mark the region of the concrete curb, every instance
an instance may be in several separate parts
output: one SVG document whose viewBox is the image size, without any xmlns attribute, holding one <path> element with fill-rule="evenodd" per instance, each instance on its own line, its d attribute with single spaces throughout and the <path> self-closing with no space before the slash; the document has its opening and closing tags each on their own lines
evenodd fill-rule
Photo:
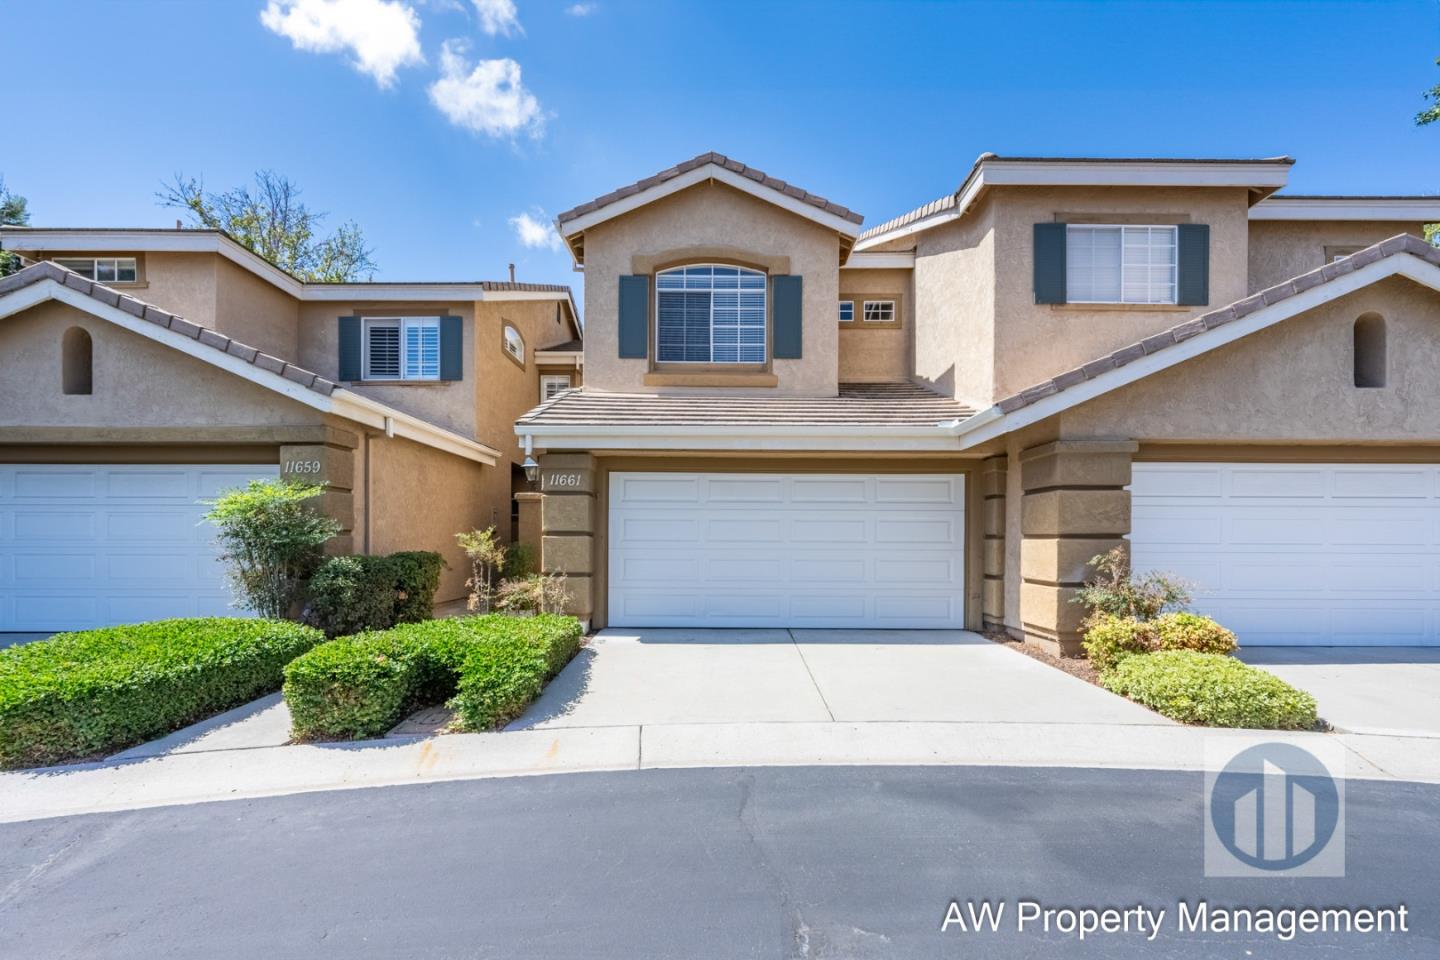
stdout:
<svg viewBox="0 0 1440 960">
<path fill-rule="evenodd" d="M 1205 743 L 1216 738 L 1254 740 L 1257 731 L 1199 729 L 1170 725 L 949 722 L 803 722 L 672 724 L 552 729 L 327 744 L 190 752 L 0 774 L 0 823 L 200 802 L 441 781 L 586 772 L 717 766 L 800 765 L 982 765 L 1203 771 Z M 1274 733 L 1261 737 L 1303 745 L 1321 739 L 1341 742 L 1350 752 L 1346 778 L 1440 783 L 1440 739 L 1311 733 Z"/>
</svg>

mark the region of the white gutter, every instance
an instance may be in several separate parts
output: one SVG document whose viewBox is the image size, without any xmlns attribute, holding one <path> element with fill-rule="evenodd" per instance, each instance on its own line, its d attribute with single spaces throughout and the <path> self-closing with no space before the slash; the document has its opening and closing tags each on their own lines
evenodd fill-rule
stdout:
<svg viewBox="0 0 1440 960">
<path fill-rule="evenodd" d="M 799 450 L 930 451 L 953 452 L 958 448 L 954 436 L 939 424 L 921 426 L 778 424 L 748 426 L 707 424 L 516 424 L 516 433 L 523 443 L 533 443 L 547 448 L 690 450 Z"/>
<path fill-rule="evenodd" d="M 1253 221 L 1390 221 L 1440 222 L 1440 197 L 1352 197 L 1313 198 L 1276 196 L 1261 201 L 1249 209 L 1249 219 Z"/>
<path fill-rule="evenodd" d="M 869 269 L 908 269 L 914 267 L 915 259 L 914 251 L 904 251 L 902 252 L 888 252 L 852 253 L 846 263 L 842 265 L 841 270 Z"/>
<path fill-rule="evenodd" d="M 487 465 L 495 465 L 502 456 L 498 450 L 400 411 L 348 389 L 337 387 L 330 396 L 332 403 L 330 412 L 382 431 L 388 437 L 402 437 Z"/>
</svg>

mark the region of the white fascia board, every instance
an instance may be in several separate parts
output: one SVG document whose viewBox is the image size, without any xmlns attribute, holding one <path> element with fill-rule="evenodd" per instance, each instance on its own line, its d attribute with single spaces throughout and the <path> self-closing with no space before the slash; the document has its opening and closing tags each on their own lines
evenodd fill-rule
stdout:
<svg viewBox="0 0 1440 960">
<path fill-rule="evenodd" d="M 592 227 L 705 181 L 715 180 L 827 227 L 846 237 L 855 238 L 861 230 L 857 224 L 714 163 L 708 163 L 568 221 L 559 227 L 562 236 L 567 239 Z"/>
<path fill-rule="evenodd" d="M 570 298 L 566 291 L 488 291 L 478 284 L 398 284 L 305 284 L 300 299 L 320 302 L 378 300 L 400 300 L 414 302 L 437 301 L 441 302 L 468 301 L 566 301 Z"/>
<path fill-rule="evenodd" d="M 1395 221 L 1440 222 L 1440 197 L 1428 198 L 1299 198 L 1271 197 L 1258 203 L 1249 210 L 1249 219 L 1257 221 Z"/>
<path fill-rule="evenodd" d="M 539 445 L 553 448 L 679 450 L 778 450 L 955 451 L 958 446 L 952 432 L 936 426 L 920 427 L 778 425 L 738 427 L 734 425 L 623 425 L 525 424 L 516 424 L 516 435 L 522 439 L 529 437 Z"/>
<path fill-rule="evenodd" d="M 857 254 L 863 254 L 870 248 L 912 235 L 960 218 L 964 212 L 964 208 L 958 205 L 859 241 L 855 246 L 852 258 Z"/>
<path fill-rule="evenodd" d="M 140 318 L 51 279 L 46 279 L 0 297 L 0 319 L 50 300 L 59 301 L 249 381 L 318 411 L 344 417 L 377 429 L 385 429 L 387 419 L 393 421 L 395 434 L 492 466 L 499 459 L 499 452 L 338 386 L 328 397 L 285 377 L 185 335 Z"/>
<path fill-rule="evenodd" d="M 881 269 L 910 269 L 914 267 L 915 255 L 913 251 L 903 251 L 901 252 L 853 252 L 841 269 L 846 270 Z"/>
<path fill-rule="evenodd" d="M 1372 263 L 1170 347 L 1158 351 L 1009 413 L 983 420 L 978 416 L 952 425 L 951 430 L 959 436 L 961 449 L 966 449 L 1048 418 L 1087 401 L 1179 364 L 1391 276 L 1400 275 L 1440 292 L 1440 268 L 1408 253 L 1397 253 Z"/>
</svg>

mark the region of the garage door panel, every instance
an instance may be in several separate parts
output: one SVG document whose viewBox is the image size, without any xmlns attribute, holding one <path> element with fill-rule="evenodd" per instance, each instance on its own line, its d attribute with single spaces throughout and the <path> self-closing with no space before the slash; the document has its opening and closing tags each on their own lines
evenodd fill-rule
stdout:
<svg viewBox="0 0 1440 960">
<path fill-rule="evenodd" d="M 38 631 L 88 628 L 110 624 L 177 616 L 236 615 L 211 527 L 203 522 L 207 499 L 257 478 L 279 476 L 275 465 L 200 466 L 109 465 L 0 465 L 0 630 Z"/>
<path fill-rule="evenodd" d="M 837 626 L 963 627 L 963 478 L 832 475 L 659 475 L 616 473 L 610 477 L 609 620 L 616 626 Z M 635 498 L 635 490 L 653 489 L 656 482 L 697 491 L 698 500 L 683 506 Z"/>
<path fill-rule="evenodd" d="M 1440 644 L 1440 467 L 1429 465 L 1292 465 L 1262 464 L 1183 466 L 1141 463 L 1134 466 L 1132 550 L 1136 570 L 1168 570 L 1196 585 L 1196 606 L 1235 629 L 1243 644 Z M 1175 477 L 1188 473 L 1219 475 L 1224 496 L 1176 495 Z"/>
</svg>

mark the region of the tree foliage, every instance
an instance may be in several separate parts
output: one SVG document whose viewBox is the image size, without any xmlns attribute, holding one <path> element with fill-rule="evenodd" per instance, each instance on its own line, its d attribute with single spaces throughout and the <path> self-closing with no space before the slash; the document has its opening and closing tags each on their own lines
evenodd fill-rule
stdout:
<svg viewBox="0 0 1440 960">
<path fill-rule="evenodd" d="M 1440 121 L 1440 84 L 1436 84 L 1422 94 L 1424 98 L 1430 104 L 1415 116 L 1415 124 L 1422 126 Z M 1436 58 L 1436 65 L 1440 67 L 1440 58 Z"/>
<path fill-rule="evenodd" d="M 195 226 L 222 231 L 252 251 L 300 279 L 313 282 L 349 282 L 371 278 L 377 268 L 359 225 L 348 220 L 324 237 L 318 232 L 326 214 L 312 211 L 300 200 L 301 190 L 291 180 L 273 171 L 263 170 L 256 173 L 254 188 L 241 186 L 222 193 L 207 192 L 200 180 L 179 174 L 156 195 L 161 205 L 186 210 Z"/>
<path fill-rule="evenodd" d="M 26 198 L 12 193 L 7 188 L 2 177 L 0 177 L 0 226 L 28 225 L 29 217 Z M 0 249 L 0 277 L 6 276 L 17 271 L 20 267 L 19 256 Z"/>
</svg>

